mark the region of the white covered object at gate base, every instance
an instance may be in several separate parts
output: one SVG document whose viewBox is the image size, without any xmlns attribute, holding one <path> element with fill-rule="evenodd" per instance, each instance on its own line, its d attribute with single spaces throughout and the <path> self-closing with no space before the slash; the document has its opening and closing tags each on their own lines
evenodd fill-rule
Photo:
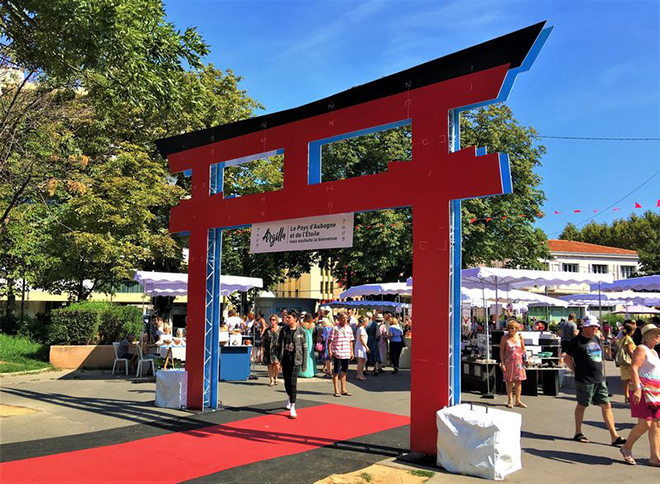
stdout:
<svg viewBox="0 0 660 484">
<path fill-rule="evenodd" d="M 183 370 L 159 370 L 156 374 L 156 390 L 155 405 L 158 407 L 179 409 L 186 408 L 187 404 L 187 371 Z"/>
<path fill-rule="evenodd" d="M 501 480 L 508 475 L 522 468 L 521 455 L 521 434 L 522 416 L 516 413 L 467 404 L 462 404 L 439 410 L 436 415 L 437 433 L 437 464 L 452 473 L 463 474 L 495 480 Z"/>
</svg>

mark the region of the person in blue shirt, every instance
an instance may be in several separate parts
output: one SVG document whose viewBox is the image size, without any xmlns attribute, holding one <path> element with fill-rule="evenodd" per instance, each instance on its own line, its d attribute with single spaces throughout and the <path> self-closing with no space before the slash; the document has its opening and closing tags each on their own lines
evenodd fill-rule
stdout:
<svg viewBox="0 0 660 484">
<path fill-rule="evenodd" d="M 396 318 L 390 318 L 390 326 L 388 332 L 388 337 L 390 345 L 390 357 L 395 374 L 399 371 L 399 361 L 402 350 L 405 345 L 403 338 L 404 337 L 402 329 L 400 327 Z"/>
</svg>

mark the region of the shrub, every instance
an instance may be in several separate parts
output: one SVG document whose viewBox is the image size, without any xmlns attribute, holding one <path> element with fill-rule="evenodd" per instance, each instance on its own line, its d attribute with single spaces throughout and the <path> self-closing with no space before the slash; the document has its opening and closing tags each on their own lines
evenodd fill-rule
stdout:
<svg viewBox="0 0 660 484">
<path fill-rule="evenodd" d="M 49 344 L 67 344 L 80 345 L 95 344 L 98 339 L 98 331 L 100 320 L 99 311 L 92 307 L 87 307 L 84 303 L 70 306 L 66 308 L 57 309 L 52 312 L 52 322 L 49 332 Z"/>
<path fill-rule="evenodd" d="M 132 306 L 122 306 L 106 302 L 87 301 L 73 304 L 67 308 L 53 311 L 53 320 L 49 339 L 52 344 L 109 344 L 121 340 L 128 334 L 141 335 L 143 323 L 140 309 Z M 61 327 L 71 325 L 71 328 Z"/>
<path fill-rule="evenodd" d="M 18 322 L 14 316 L 8 316 L 4 315 L 0 317 L 0 332 L 7 334 L 12 334 L 10 335 L 16 334 Z"/>
<path fill-rule="evenodd" d="M 109 344 L 122 339 L 128 334 L 133 334 L 138 338 L 143 329 L 142 313 L 137 307 L 129 306 L 122 306 L 109 304 L 109 307 L 105 308 L 100 314 L 100 321 L 99 332 L 100 344 Z"/>
<path fill-rule="evenodd" d="M 49 338 L 49 331 L 51 320 L 50 315 L 37 314 L 35 318 L 27 317 L 17 320 L 17 335 L 24 337 L 34 342 L 44 344 L 48 342 Z"/>
</svg>

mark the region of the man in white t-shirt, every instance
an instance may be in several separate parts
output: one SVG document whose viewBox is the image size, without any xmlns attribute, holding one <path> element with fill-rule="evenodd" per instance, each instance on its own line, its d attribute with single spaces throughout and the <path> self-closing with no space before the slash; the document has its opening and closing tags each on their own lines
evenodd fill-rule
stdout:
<svg viewBox="0 0 660 484">
<path fill-rule="evenodd" d="M 229 310 L 227 319 L 226 320 L 226 324 L 230 332 L 232 332 L 235 330 L 242 330 L 244 325 L 243 320 L 237 316 L 236 311 L 232 309 L 233 310 Z"/>
</svg>

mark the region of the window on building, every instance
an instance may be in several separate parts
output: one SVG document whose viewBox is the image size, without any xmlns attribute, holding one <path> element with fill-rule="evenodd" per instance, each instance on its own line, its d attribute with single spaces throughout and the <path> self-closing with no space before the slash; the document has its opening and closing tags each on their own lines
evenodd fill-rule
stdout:
<svg viewBox="0 0 660 484">
<path fill-rule="evenodd" d="M 592 272 L 596 274 L 607 274 L 608 272 L 608 267 L 607 265 L 593 264 L 592 267 Z"/>
<path fill-rule="evenodd" d="M 633 276 L 636 272 L 636 266 L 621 266 L 620 270 L 621 272 L 621 277 L 624 278 L 628 278 Z"/>
<path fill-rule="evenodd" d="M 573 264 L 563 263 L 562 266 L 562 271 L 565 272 L 573 272 L 575 273 L 579 272 L 579 268 L 578 264 Z"/>
</svg>

